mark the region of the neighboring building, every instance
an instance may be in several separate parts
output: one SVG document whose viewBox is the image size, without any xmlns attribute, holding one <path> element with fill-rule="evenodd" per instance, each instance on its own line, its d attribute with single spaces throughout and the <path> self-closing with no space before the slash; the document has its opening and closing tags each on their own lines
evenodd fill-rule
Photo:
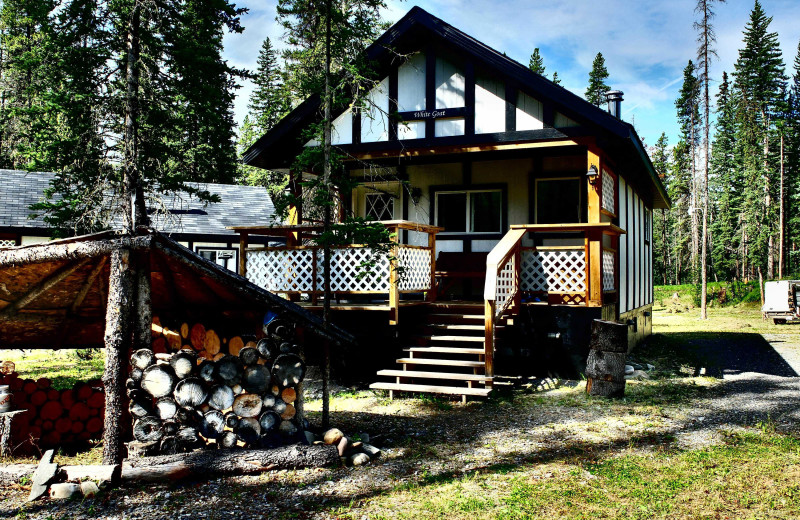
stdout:
<svg viewBox="0 0 800 520">
<path fill-rule="evenodd" d="M 233 271 L 237 269 L 239 255 L 238 236 L 226 227 L 236 225 L 270 225 L 275 208 L 266 189 L 261 187 L 219 184 L 206 184 L 197 186 L 219 196 L 221 203 L 205 203 L 196 198 L 184 194 L 162 195 L 161 207 L 152 209 L 153 227 L 157 229 L 205 258 Z M 0 170 L 0 247 L 27 245 L 49 241 L 54 231 L 43 221 L 41 215 L 35 215 L 30 206 L 44 199 L 44 192 L 54 175 L 46 172 L 29 172 L 14 170 Z M 254 238 L 253 243 L 267 244 L 269 240 Z"/>
<path fill-rule="evenodd" d="M 520 361 L 557 349 L 578 368 L 585 362 L 591 320 L 601 318 L 628 322 L 630 347 L 650 332 L 653 291 L 652 210 L 669 207 L 670 201 L 633 126 L 620 118 L 621 92 L 609 92 L 609 111 L 599 108 L 415 6 L 366 51 L 381 82 L 368 95 L 370 106 L 359 113 L 345 106 L 334 114 L 333 142 L 348 159 L 344 163 L 359 186 L 342 199 L 354 215 L 382 221 L 401 231 L 395 256 L 405 268 L 406 280 L 393 284 L 390 269 L 376 277 L 355 277 L 364 248 L 340 248 L 334 257 L 337 297 L 383 293 L 390 322 L 403 335 L 416 334 L 409 357 L 397 360 L 409 370 L 382 370 L 378 375 L 396 378 L 396 382 L 375 384 L 375 388 L 481 395 L 492 382 L 494 357 L 507 359 L 504 370 L 518 370 Z M 319 263 L 307 248 L 253 252 L 247 263 L 248 276 L 269 290 L 319 296 Z M 303 147 L 319 144 L 302 140 L 302 131 L 319 118 L 320 98 L 311 97 L 295 109 L 244 153 L 244 163 L 273 170 L 287 169 Z M 437 296 L 437 283 L 462 300 L 481 300 L 477 305 L 461 304 L 458 318 L 441 316 L 455 305 Z M 414 331 L 415 324 L 403 319 L 403 303 L 416 298 L 414 310 L 427 327 Z M 463 380 L 469 388 L 452 386 L 454 367 L 467 367 Z M 504 333 L 517 339 L 494 344 L 504 325 L 514 323 Z M 366 312 L 359 303 L 341 312 Z"/>
</svg>

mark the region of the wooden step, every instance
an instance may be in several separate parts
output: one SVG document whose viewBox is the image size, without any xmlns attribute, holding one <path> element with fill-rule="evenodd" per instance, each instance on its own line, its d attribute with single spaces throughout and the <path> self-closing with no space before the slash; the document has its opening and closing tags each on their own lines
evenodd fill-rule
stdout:
<svg viewBox="0 0 800 520">
<path fill-rule="evenodd" d="M 485 317 L 483 313 L 479 314 L 452 314 L 436 313 L 432 313 L 427 315 L 428 321 L 431 322 L 443 321 L 458 320 L 483 323 Z"/>
<path fill-rule="evenodd" d="M 437 372 L 387 369 L 386 369 L 377 372 L 377 376 L 398 377 L 403 377 L 425 379 L 438 379 L 468 381 L 483 383 L 492 381 L 492 377 L 482 375 L 455 373 Z"/>
<path fill-rule="evenodd" d="M 485 368 L 485 363 L 482 361 L 476 361 L 456 360 L 425 358 L 401 358 L 396 360 L 397 363 L 404 364 L 430 365 L 445 366 L 479 368 Z"/>
<path fill-rule="evenodd" d="M 468 354 L 481 355 L 485 354 L 485 350 L 482 348 L 472 348 L 450 347 L 437 347 L 433 346 L 431 347 L 413 347 L 402 349 L 406 352 L 426 352 L 439 353 L 462 354 Z"/>
<path fill-rule="evenodd" d="M 481 324 L 446 324 L 429 324 L 425 326 L 437 329 L 451 330 L 470 331 L 479 331 L 483 332 L 485 330 L 485 326 Z M 494 328 L 498 329 L 503 326 L 497 326 Z"/>
<path fill-rule="evenodd" d="M 396 391 L 419 392 L 436 393 L 454 395 L 485 397 L 489 395 L 492 389 L 487 388 L 474 388 L 426 385 L 397 383 L 390 383 L 378 382 L 370 385 L 370 389 L 375 389 Z"/>
<path fill-rule="evenodd" d="M 428 336 L 418 336 L 418 338 L 423 339 L 429 341 L 436 341 L 459 342 L 478 342 L 483 343 L 485 339 L 483 335 L 477 336 L 467 336 L 445 335 L 432 335 Z"/>
</svg>

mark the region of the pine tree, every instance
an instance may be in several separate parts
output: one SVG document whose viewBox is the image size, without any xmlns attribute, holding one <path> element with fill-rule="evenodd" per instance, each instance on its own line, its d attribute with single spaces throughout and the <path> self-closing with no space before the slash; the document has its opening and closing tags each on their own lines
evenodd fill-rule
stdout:
<svg viewBox="0 0 800 520">
<path fill-rule="evenodd" d="M 530 57 L 529 62 L 529 69 L 534 72 L 546 78 L 544 63 L 539 51 L 538 47 L 534 49 L 534 50 Z"/>
<path fill-rule="evenodd" d="M 686 197 L 686 215 L 676 220 L 687 227 L 684 231 L 688 234 L 689 260 L 688 264 L 682 264 L 685 268 L 690 268 L 693 281 L 697 281 L 697 272 L 700 244 L 699 193 L 696 165 L 701 132 L 700 105 L 700 85 L 696 75 L 696 67 L 690 59 L 684 70 L 684 80 L 678 98 L 675 103 L 681 134 L 680 141 L 686 145 L 680 150 L 687 155 L 681 158 L 679 162 L 685 170 L 678 177 L 686 181 L 686 192 L 681 191 L 682 196 Z"/>
<path fill-rule="evenodd" d="M 562 84 L 561 83 L 561 81 L 559 77 L 558 76 L 558 72 L 556 71 L 554 71 L 553 75 L 552 82 L 558 85 Z"/>
<path fill-rule="evenodd" d="M 654 280 L 661 280 L 664 285 L 668 284 L 670 279 L 670 248 L 671 236 L 670 232 L 671 222 L 669 210 L 664 209 L 654 212 L 653 232 L 654 238 Z M 669 185 L 669 179 L 670 159 L 667 135 L 663 132 L 650 151 L 653 165 L 658 176 L 665 185 Z"/>
<path fill-rule="evenodd" d="M 709 89 L 710 77 L 709 73 L 711 60 L 717 56 L 716 51 L 712 45 L 717 41 L 711 21 L 715 15 L 713 8 L 713 0 L 698 0 L 694 11 L 700 14 L 700 20 L 693 25 L 698 32 L 698 40 L 699 79 L 703 93 L 702 97 L 703 115 L 703 135 L 702 144 L 703 176 L 700 184 L 699 197 L 702 202 L 702 229 L 700 237 L 701 249 L 700 269 L 701 273 L 701 319 L 707 319 L 708 232 L 709 210 L 708 200 L 709 196 L 708 184 L 709 180 L 710 142 L 710 117 L 711 107 Z"/>
<path fill-rule="evenodd" d="M 380 20 L 380 10 L 386 7 L 383 0 L 355 0 L 345 3 L 335 3 L 330 0 L 279 0 L 278 7 L 279 19 L 286 30 L 288 49 L 284 56 L 290 65 L 286 81 L 298 96 L 304 98 L 312 94 L 319 94 L 322 104 L 322 123 L 317 127 L 316 138 L 322 143 L 322 147 L 307 147 L 298 159 L 295 171 L 322 171 L 319 182 L 310 187 L 315 193 L 315 204 L 322 208 L 324 229 L 321 240 L 323 248 L 323 321 L 325 328 L 330 325 L 331 279 L 332 208 L 334 204 L 334 173 L 341 169 L 331 142 L 332 117 L 334 106 L 346 95 L 356 107 L 364 102 L 358 97 L 370 77 L 369 67 L 362 50 L 378 36 L 384 27 Z M 325 428 L 329 423 L 329 389 L 330 353 L 327 341 L 323 349 L 323 402 L 322 421 Z"/>
<path fill-rule="evenodd" d="M 800 276 L 800 44 L 798 44 L 797 53 L 794 60 L 793 73 L 787 104 L 786 131 L 786 166 L 787 176 L 785 202 L 785 213 L 787 217 L 785 224 L 786 232 L 786 242 L 784 246 L 786 250 L 786 273 L 792 273 L 794 279 Z"/>
<path fill-rule="evenodd" d="M 593 62 L 589 77 L 589 83 L 585 95 L 587 101 L 597 106 L 603 106 L 606 102 L 605 94 L 611 89 L 605 82 L 609 76 L 602 53 L 598 52 Z"/>
</svg>

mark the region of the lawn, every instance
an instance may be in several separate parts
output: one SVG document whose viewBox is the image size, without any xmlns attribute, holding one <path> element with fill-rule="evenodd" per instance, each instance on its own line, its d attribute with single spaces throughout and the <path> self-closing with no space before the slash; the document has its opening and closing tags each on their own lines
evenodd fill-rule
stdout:
<svg viewBox="0 0 800 520">
<path fill-rule="evenodd" d="M 430 397 L 389 400 L 384 394 L 354 389 L 331 398 L 333 424 L 351 436 L 366 431 L 384 452 L 381 461 L 364 468 L 333 468 L 269 473 L 256 477 L 239 477 L 215 483 L 215 508 L 204 508 L 206 484 L 113 491 L 102 503 L 73 504 L 69 510 L 52 503 L 40 512 L 58 518 L 94 518 L 88 508 L 96 506 L 103 515 L 126 518 L 129 511 L 168 511 L 173 516 L 226 518 L 239 503 L 269 501 L 277 511 L 270 518 L 412 519 L 628 518 L 800 518 L 800 429 L 793 413 L 800 407 L 796 379 L 772 376 L 759 383 L 759 394 L 739 381 L 719 378 L 700 369 L 721 361 L 737 375 L 758 361 L 773 362 L 764 352 L 777 356 L 800 354 L 800 326 L 777 326 L 761 319 L 757 304 L 747 303 L 712 307 L 709 321 L 701 321 L 688 295 L 662 291 L 654 312 L 654 336 L 634 353 L 637 360 L 657 365 L 647 379 L 629 381 L 623 400 L 587 397 L 583 381 L 550 382 L 548 390 L 520 390 L 485 401 L 459 402 Z M 721 340 L 756 356 L 720 360 L 708 359 L 708 342 Z M 321 401 L 308 401 L 305 408 L 312 423 L 320 422 Z M 782 404 L 772 411 L 739 405 L 760 400 L 768 406 Z M 68 357 L 59 360 L 60 365 L 78 362 Z M 727 398 L 737 404 L 720 408 Z M 88 457 L 100 454 L 96 447 Z"/>
<path fill-rule="evenodd" d="M 104 370 L 104 358 L 102 350 L 34 350 L 0 349 L 0 361 L 13 361 L 21 378 L 35 380 L 41 377 L 46 377 L 52 380 L 52 387 L 57 390 L 72 388 L 77 383 L 101 378 Z"/>
</svg>

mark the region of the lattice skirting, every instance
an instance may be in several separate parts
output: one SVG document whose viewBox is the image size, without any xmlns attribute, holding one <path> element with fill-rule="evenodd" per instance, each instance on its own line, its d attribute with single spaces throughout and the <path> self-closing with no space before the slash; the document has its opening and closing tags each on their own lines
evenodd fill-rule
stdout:
<svg viewBox="0 0 800 520">
<path fill-rule="evenodd" d="M 16 241 L 12 239 L 13 240 L 4 239 L 0 239 L 0 248 L 14 247 L 16 245 Z"/>
<path fill-rule="evenodd" d="M 515 265 L 516 261 L 513 255 L 500 270 L 497 274 L 496 283 L 495 298 L 496 306 L 495 311 L 498 316 L 511 304 L 511 300 L 516 294 L 515 283 L 516 270 Z"/>
<path fill-rule="evenodd" d="M 523 250 L 520 278 L 521 290 L 528 292 L 580 293 L 586 291 L 586 265 L 585 250 Z"/>
<path fill-rule="evenodd" d="M 603 251 L 602 259 L 603 265 L 602 280 L 603 278 L 603 291 L 615 291 L 615 256 L 613 252 L 607 251 Z"/>
<path fill-rule="evenodd" d="M 419 291 L 431 289 L 431 251 L 427 249 L 409 248 L 400 246 L 398 249 L 398 264 L 402 268 L 398 285 L 399 290 L 404 291 Z"/>
<path fill-rule="evenodd" d="M 602 207 L 608 211 L 616 214 L 615 207 L 615 181 L 612 175 L 607 172 L 608 171 L 603 170 L 602 179 Z"/>
</svg>

